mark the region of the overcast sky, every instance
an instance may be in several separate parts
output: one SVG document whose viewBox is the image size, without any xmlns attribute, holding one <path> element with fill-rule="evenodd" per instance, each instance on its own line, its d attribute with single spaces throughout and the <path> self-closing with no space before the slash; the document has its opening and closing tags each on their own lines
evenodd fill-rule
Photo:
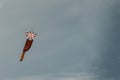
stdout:
<svg viewBox="0 0 120 80">
<path fill-rule="evenodd" d="M 120 0 L 0 0 L 0 80 L 119 80 L 120 70 L 120 40 L 119 36 L 120 32 Z M 21 53 L 25 43 L 26 38 L 24 33 L 30 30 L 32 26 L 34 32 L 39 35 L 36 37 L 30 50 L 26 53 L 24 61 L 22 62 L 19 61 L 19 57 Z"/>
</svg>

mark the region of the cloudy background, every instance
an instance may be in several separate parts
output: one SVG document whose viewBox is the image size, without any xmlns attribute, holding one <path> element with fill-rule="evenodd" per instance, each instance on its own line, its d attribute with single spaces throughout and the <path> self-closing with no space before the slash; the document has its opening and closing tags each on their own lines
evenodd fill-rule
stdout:
<svg viewBox="0 0 120 80">
<path fill-rule="evenodd" d="M 0 80 L 119 80 L 120 70 L 119 71 L 120 65 L 120 40 L 119 36 L 120 32 L 120 0 L 0 0 Z M 21 53 L 26 39 L 24 33 L 30 30 L 33 26 L 33 31 L 37 33 L 38 35 L 34 41 L 31 49 L 27 53 L 23 62 L 19 62 L 19 57 Z"/>
</svg>

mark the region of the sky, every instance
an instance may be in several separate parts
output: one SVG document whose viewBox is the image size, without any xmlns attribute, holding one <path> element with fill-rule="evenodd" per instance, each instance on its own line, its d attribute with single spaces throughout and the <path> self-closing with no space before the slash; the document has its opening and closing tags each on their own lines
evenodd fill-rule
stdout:
<svg viewBox="0 0 120 80">
<path fill-rule="evenodd" d="M 120 78 L 119 76 L 120 72 L 119 67 L 120 69 L 120 40 L 119 36 L 120 32 L 120 0 L 0 0 L 0 80 L 119 80 Z M 30 50 L 26 53 L 24 61 L 20 62 L 19 58 L 23 48 L 26 40 L 25 33 L 31 29 L 31 27 L 34 32 L 38 34 L 38 35 L 34 40 L 33 44 Z"/>
</svg>

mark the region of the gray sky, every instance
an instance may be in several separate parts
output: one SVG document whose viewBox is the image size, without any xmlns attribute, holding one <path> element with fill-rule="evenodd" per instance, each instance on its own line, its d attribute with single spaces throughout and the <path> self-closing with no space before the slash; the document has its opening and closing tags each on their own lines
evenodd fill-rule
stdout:
<svg viewBox="0 0 120 80">
<path fill-rule="evenodd" d="M 0 80 L 119 80 L 120 78 L 119 76 L 120 72 L 119 67 L 120 69 L 120 40 L 119 36 L 120 32 L 120 1 L 118 0 L 0 0 L 0 37 L 1 35 L 0 42 L 0 71 Z M 22 51 L 26 38 L 24 34 L 25 32 L 30 30 L 33 25 L 33 29 L 38 35 L 34 41 L 31 49 L 26 53 L 24 61 L 22 62 L 19 61 L 19 57 Z"/>
</svg>

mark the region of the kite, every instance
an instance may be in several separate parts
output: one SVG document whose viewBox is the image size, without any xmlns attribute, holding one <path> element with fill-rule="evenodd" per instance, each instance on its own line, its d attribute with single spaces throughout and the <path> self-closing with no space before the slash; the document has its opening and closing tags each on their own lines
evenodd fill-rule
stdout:
<svg viewBox="0 0 120 80">
<path fill-rule="evenodd" d="M 27 37 L 26 42 L 23 49 L 22 54 L 20 56 L 20 61 L 23 61 L 25 53 L 31 48 L 34 38 L 38 35 L 34 33 L 35 32 L 30 31 L 25 33 L 26 37 Z"/>
</svg>

